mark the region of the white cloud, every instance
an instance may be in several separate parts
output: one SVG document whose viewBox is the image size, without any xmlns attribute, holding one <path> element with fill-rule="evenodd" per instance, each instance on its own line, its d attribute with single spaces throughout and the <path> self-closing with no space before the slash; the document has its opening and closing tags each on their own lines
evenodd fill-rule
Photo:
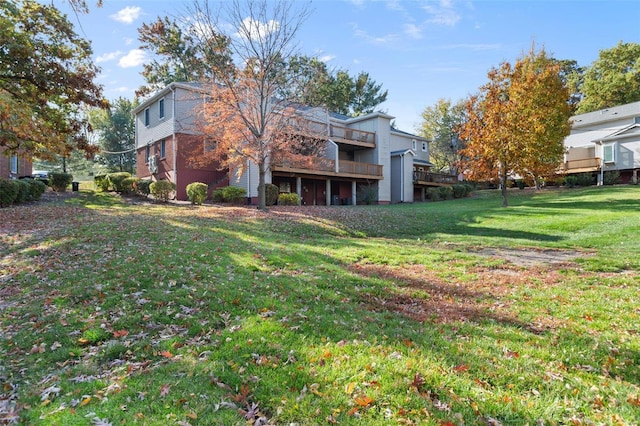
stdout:
<svg viewBox="0 0 640 426">
<path fill-rule="evenodd" d="M 117 14 L 110 15 L 111 18 L 119 22 L 130 24 L 134 22 L 142 13 L 142 8 L 135 6 L 128 6 L 115 13 Z"/>
<path fill-rule="evenodd" d="M 278 31 L 280 27 L 280 23 L 276 21 L 271 20 L 266 23 L 254 20 L 250 17 L 246 17 L 242 22 L 241 28 L 238 31 L 237 36 L 244 38 L 248 38 L 252 40 L 257 40 L 262 39 L 269 35 L 272 32 Z"/>
<path fill-rule="evenodd" d="M 416 25 L 412 23 L 407 23 L 409 24 L 405 24 L 405 28 L 404 33 L 415 39 L 421 39 L 422 37 L 422 29 Z"/>
<path fill-rule="evenodd" d="M 363 39 L 368 42 L 372 44 L 379 45 L 394 45 L 398 42 L 399 38 L 397 34 L 389 34 L 381 36 L 373 36 L 369 34 L 364 30 L 360 29 L 357 24 L 353 24 L 354 32 L 354 36 Z"/>
<path fill-rule="evenodd" d="M 134 67 L 138 66 L 144 63 L 146 59 L 146 56 L 144 51 L 140 49 L 132 49 L 124 56 L 120 59 L 118 65 L 123 68 L 127 68 Z"/>
<path fill-rule="evenodd" d="M 332 60 L 336 58 L 336 57 L 337 56 L 328 54 L 326 55 L 320 56 L 319 59 L 322 62 L 326 63 L 331 61 Z"/>
<path fill-rule="evenodd" d="M 118 50 L 119 51 L 105 53 L 96 57 L 96 63 L 100 63 L 109 61 L 114 60 L 121 55 L 122 55 L 122 52 Z"/>
<path fill-rule="evenodd" d="M 451 0 L 440 0 L 436 2 L 429 2 L 422 5 L 422 7 L 430 16 L 427 22 L 440 25 L 453 27 L 461 18 L 455 9 Z"/>
</svg>

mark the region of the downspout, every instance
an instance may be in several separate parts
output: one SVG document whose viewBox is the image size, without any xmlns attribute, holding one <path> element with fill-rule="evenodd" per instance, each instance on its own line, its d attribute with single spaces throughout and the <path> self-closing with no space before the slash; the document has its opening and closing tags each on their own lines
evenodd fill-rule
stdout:
<svg viewBox="0 0 640 426">
<path fill-rule="evenodd" d="M 401 154 L 401 170 L 400 174 L 401 182 L 401 193 L 400 191 L 401 197 L 400 202 L 404 202 L 405 200 L 404 188 L 405 184 L 405 178 L 404 174 L 405 166 L 405 157 L 406 153 Z"/>
<path fill-rule="evenodd" d="M 172 135 L 173 157 L 174 183 L 176 184 L 176 190 L 178 185 L 177 176 L 178 172 L 177 167 L 177 149 L 176 126 L 176 99 L 175 92 L 173 84 L 170 88 L 172 95 L 172 106 L 173 124 Z"/>
</svg>

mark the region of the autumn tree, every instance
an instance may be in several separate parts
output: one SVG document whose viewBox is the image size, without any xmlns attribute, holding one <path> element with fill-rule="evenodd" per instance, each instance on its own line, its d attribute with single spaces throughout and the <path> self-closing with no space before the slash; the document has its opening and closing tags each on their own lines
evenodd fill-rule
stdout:
<svg viewBox="0 0 640 426">
<path fill-rule="evenodd" d="M 121 97 L 112 102 L 109 109 L 94 109 L 89 112 L 89 119 L 93 129 L 97 136 L 97 143 L 100 149 L 95 159 L 98 163 L 106 165 L 109 171 L 114 171 L 134 173 L 136 156 L 135 151 L 135 125 L 132 111 L 138 103 Z"/>
<path fill-rule="evenodd" d="M 211 85 L 210 100 L 204 103 L 200 114 L 202 130 L 205 136 L 215 143 L 215 149 L 210 151 L 211 156 L 223 166 L 233 170 L 243 171 L 248 161 L 257 165 L 259 178 L 258 195 L 258 208 L 266 209 L 265 189 L 266 177 L 272 163 L 277 162 L 304 149 L 309 153 L 310 144 L 317 143 L 317 138 L 297 138 L 292 127 L 298 115 L 292 102 L 279 96 L 287 82 L 283 65 L 295 52 L 294 40 L 299 27 L 308 14 L 306 7 L 294 9 L 299 3 L 288 1 L 275 2 L 263 0 L 243 3 L 236 1 L 228 4 L 225 10 L 225 19 L 235 34 L 229 46 L 235 60 L 235 66 L 231 72 L 228 66 L 213 66 L 217 83 Z M 201 17 L 200 27 L 219 28 L 214 21 L 207 21 L 212 15 L 203 13 L 203 3 L 195 3 L 199 8 L 197 15 Z"/>
<path fill-rule="evenodd" d="M 463 147 L 463 143 L 458 135 L 458 131 L 464 120 L 464 101 L 460 100 L 454 104 L 449 99 L 439 99 L 435 105 L 430 107 L 425 108 L 421 115 L 423 120 L 420 126 L 417 130 L 419 135 L 428 139 L 431 141 L 429 150 L 430 160 L 434 165 L 435 171 L 446 171 L 450 173 L 457 173 L 458 153 Z"/>
<path fill-rule="evenodd" d="M 137 94 L 143 96 L 162 88 L 173 82 L 210 82 L 216 78 L 216 72 L 213 68 L 224 69 L 224 65 L 231 62 L 229 47 L 230 37 L 219 33 L 216 28 L 186 19 L 171 19 L 167 17 L 162 18 L 158 17 L 155 21 L 148 24 L 144 23 L 138 30 L 141 49 L 148 51 L 153 55 L 153 59 L 144 65 L 141 73 L 147 83 L 138 89 Z M 198 10 L 202 11 L 203 6 Z"/>
<path fill-rule="evenodd" d="M 503 199 L 503 206 L 507 206 L 507 180 L 509 176 L 516 175 L 531 177 L 538 186 L 540 179 L 553 173 L 561 161 L 564 149 L 563 141 L 570 131 L 570 116 L 569 93 L 561 78 L 558 64 L 548 58 L 544 50 L 537 53 L 532 48 L 529 54 L 519 59 L 513 67 L 506 62 L 488 72 L 489 82 L 481 88 L 479 94 L 472 96 L 465 105 L 466 117 L 461 130 L 461 136 L 467 144 L 460 154 L 465 159 L 463 163 L 470 179 L 495 181 L 499 182 Z"/>
<path fill-rule="evenodd" d="M 599 51 L 599 58 L 590 65 L 584 74 L 581 90 L 583 97 L 578 107 L 577 113 L 584 113 L 633 102 L 640 101 L 640 44 L 619 42 L 614 48 Z"/>
<path fill-rule="evenodd" d="M 81 106 L 102 106 L 106 104 L 101 95 L 101 88 L 93 82 L 98 71 L 91 58 L 92 51 L 89 42 L 77 36 L 70 22 L 55 6 L 28 0 L 0 1 L 0 92 L 0 146 L 6 148 L 11 152 L 21 152 L 49 159 L 57 154 L 67 156 L 73 149 L 93 150 L 86 138 L 87 121 L 81 112 Z"/>
</svg>

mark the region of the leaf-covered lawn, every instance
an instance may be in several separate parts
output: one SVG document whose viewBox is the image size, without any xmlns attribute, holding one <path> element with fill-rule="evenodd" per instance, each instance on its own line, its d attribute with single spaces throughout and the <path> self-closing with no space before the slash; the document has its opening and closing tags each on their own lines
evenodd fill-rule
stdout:
<svg viewBox="0 0 640 426">
<path fill-rule="evenodd" d="M 128 202 L 113 195 L 84 192 L 77 196 L 0 210 L 0 424 L 176 424 L 180 425 L 281 424 L 394 424 L 473 425 L 576 424 L 635 425 L 640 421 L 640 310 L 639 306 L 640 190 L 635 187 L 609 187 L 567 191 L 513 192 L 509 209 L 499 208 L 500 200 L 493 193 L 479 193 L 472 199 L 414 205 L 338 207 L 277 207 L 266 213 L 243 207 L 164 205 Z"/>
</svg>

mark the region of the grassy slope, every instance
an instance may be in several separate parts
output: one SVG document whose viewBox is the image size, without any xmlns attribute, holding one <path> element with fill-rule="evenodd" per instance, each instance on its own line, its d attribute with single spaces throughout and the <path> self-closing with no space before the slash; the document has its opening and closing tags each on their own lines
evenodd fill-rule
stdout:
<svg viewBox="0 0 640 426">
<path fill-rule="evenodd" d="M 482 193 L 473 199 L 399 206 L 278 209 L 266 214 L 241 208 L 128 205 L 109 195 L 86 193 L 69 201 L 0 209 L 0 419 L 18 415 L 25 424 L 97 424 L 101 420 L 115 424 L 239 424 L 265 416 L 275 424 L 483 424 L 494 420 L 503 424 L 589 424 L 638 424 L 640 416 L 640 352 L 638 296 L 640 260 L 640 191 L 634 187 L 612 187 L 540 193 L 513 192 L 507 210 L 492 193 Z M 522 267 L 475 253 L 484 248 L 570 249 L 585 252 L 575 263 Z"/>
</svg>

